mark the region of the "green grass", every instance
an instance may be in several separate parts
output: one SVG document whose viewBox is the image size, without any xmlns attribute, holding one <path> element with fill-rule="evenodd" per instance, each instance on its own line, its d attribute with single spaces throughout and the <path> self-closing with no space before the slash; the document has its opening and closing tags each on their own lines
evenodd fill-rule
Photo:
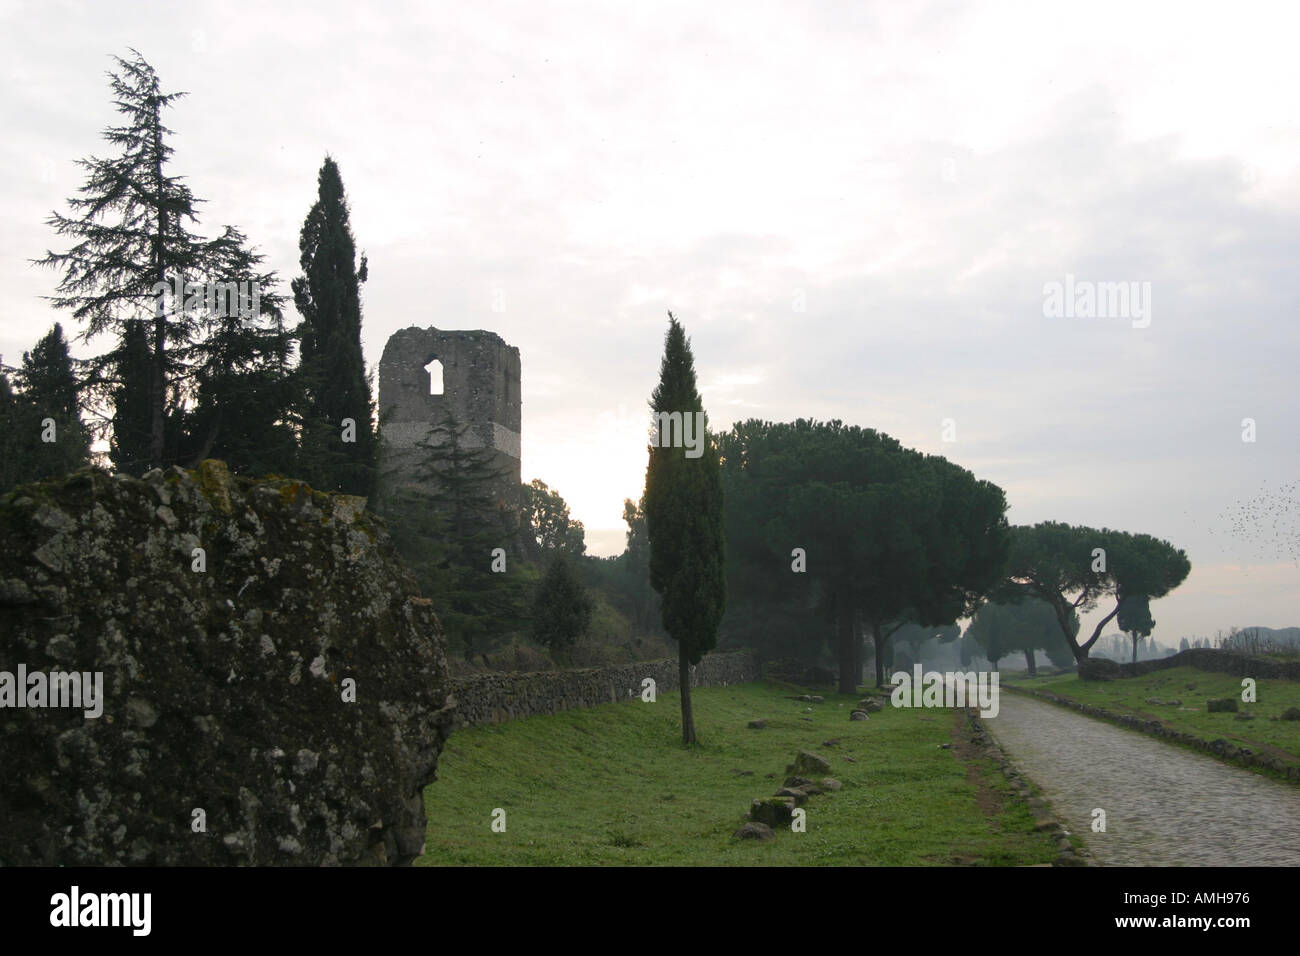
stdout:
<svg viewBox="0 0 1300 956">
<path fill-rule="evenodd" d="M 1015 679 L 1004 683 L 1045 692 L 1102 708 L 1117 715 L 1129 715 L 1158 720 L 1172 729 L 1210 740 L 1221 738 L 1232 744 L 1293 762 L 1300 761 L 1300 721 L 1269 720 L 1288 708 L 1300 706 L 1300 682 L 1275 679 L 1257 679 L 1256 703 L 1241 703 L 1242 678 L 1183 666 L 1136 677 L 1097 682 L 1080 680 L 1076 675 Z M 1236 697 L 1240 711 L 1256 714 L 1253 721 L 1236 720 L 1234 712 L 1207 713 L 1207 699 Z M 1175 698 L 1194 711 L 1181 711 L 1177 706 L 1149 704 L 1145 700 L 1152 697 L 1167 701 Z"/>
<path fill-rule="evenodd" d="M 427 851 L 416 865 L 919 865 L 1048 863 L 1057 855 L 1049 837 L 1032 831 L 1034 820 L 1026 807 L 1011 798 L 1009 788 L 992 761 L 964 750 L 960 716 L 951 711 L 884 708 L 867 722 L 851 722 L 847 715 L 858 698 L 827 695 L 824 704 L 803 704 L 787 698 L 790 690 L 759 684 L 697 690 L 693 695 L 699 745 L 687 748 L 680 743 L 680 703 L 677 693 L 661 694 L 654 705 L 635 701 L 459 731 L 451 737 L 439 763 L 439 779 L 424 791 L 429 820 Z M 802 748 L 825 756 L 844 789 L 808 800 L 806 833 L 777 829 L 775 841 L 736 841 L 731 835 L 744 822 L 752 799 L 773 795 L 787 775 L 785 768 Z M 491 831 L 493 809 L 506 810 L 506 833 Z M 745 724 L 756 716 L 768 719 L 767 730 L 750 730 Z"/>
</svg>

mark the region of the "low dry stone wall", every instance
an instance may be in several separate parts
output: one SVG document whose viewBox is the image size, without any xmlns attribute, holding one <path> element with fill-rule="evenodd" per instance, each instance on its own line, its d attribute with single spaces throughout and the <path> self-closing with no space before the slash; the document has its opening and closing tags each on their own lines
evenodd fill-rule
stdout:
<svg viewBox="0 0 1300 956">
<path fill-rule="evenodd" d="M 1231 650 L 1207 648 L 1192 648 L 1168 657 L 1133 663 L 1118 663 L 1101 658 L 1092 658 L 1084 661 L 1080 668 L 1080 676 L 1087 680 L 1102 680 L 1138 676 L 1160 670 L 1182 666 L 1245 677 L 1286 679 L 1300 681 L 1300 661 L 1279 661 L 1255 657 Z"/>
<path fill-rule="evenodd" d="M 640 701 L 645 677 L 655 680 L 656 694 L 679 689 L 679 664 L 674 658 L 656 661 L 563 671 L 486 674 L 452 679 L 450 688 L 456 702 L 456 720 L 459 727 L 496 723 L 612 702 Z M 708 655 L 694 669 L 692 687 L 723 686 L 760 680 L 761 675 L 758 661 L 750 651 Z"/>
</svg>

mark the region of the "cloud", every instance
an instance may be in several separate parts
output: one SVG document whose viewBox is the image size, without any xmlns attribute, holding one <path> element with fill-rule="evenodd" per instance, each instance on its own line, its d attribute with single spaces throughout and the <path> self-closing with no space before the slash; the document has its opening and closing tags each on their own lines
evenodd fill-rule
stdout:
<svg viewBox="0 0 1300 956">
<path fill-rule="evenodd" d="M 1207 10 L 1167 16 L 1105 2 L 1064 26 L 1060 8 L 1019 4 L 651 6 L 476 4 L 448 17 L 422 4 L 166 5 L 0 8 L 5 168 L 0 351 L 11 365 L 57 317 L 41 300 L 58 280 L 26 263 L 59 243 L 43 222 L 81 182 L 71 160 L 107 149 L 99 133 L 114 117 L 103 75 L 109 56 L 136 45 L 158 67 L 166 88 L 191 91 L 172 113 L 176 169 L 204 199 L 205 231 L 240 225 L 286 279 L 296 274 L 298 233 L 326 150 L 341 164 L 358 245 L 370 255 L 363 344 L 374 366 L 390 333 L 411 324 L 493 329 L 522 351 L 524 473 L 560 488 L 597 547 L 622 547 L 622 499 L 639 496 L 644 474 L 643 412 L 656 379 L 669 308 L 685 323 L 714 428 L 745 418 L 834 418 L 890 432 L 906 444 L 947 456 L 1007 489 L 1015 522 L 1051 518 L 1156 533 L 1189 550 L 1196 574 L 1234 583 L 1230 563 L 1254 560 L 1246 544 L 1214 533 L 1212 518 L 1266 479 L 1292 481 L 1300 469 L 1294 388 L 1300 196 L 1294 104 L 1295 68 L 1286 31 L 1261 29 L 1249 3 L 1229 22 Z M 1205 631 L 1239 620 L 1300 624 L 1288 590 L 1253 589 L 1233 598 L 1189 584 L 1164 601 L 1163 627 Z M 1152 324 L 1044 316 L 1043 285 L 1066 279 L 1151 282 Z M 1258 421 L 1258 441 L 1241 442 L 1241 418 Z M 941 441 L 943 419 L 956 421 L 957 442 Z"/>
</svg>

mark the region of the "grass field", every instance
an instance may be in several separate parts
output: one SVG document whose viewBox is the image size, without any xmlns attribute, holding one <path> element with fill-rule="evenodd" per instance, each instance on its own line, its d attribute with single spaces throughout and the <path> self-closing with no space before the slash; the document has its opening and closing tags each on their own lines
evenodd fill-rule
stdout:
<svg viewBox="0 0 1300 956">
<path fill-rule="evenodd" d="M 1290 707 L 1300 707 L 1300 682 L 1266 679 L 1257 680 L 1256 703 L 1241 703 L 1242 678 L 1182 666 L 1135 677 L 1106 681 L 1083 681 L 1073 674 L 1052 677 L 1024 678 L 1003 681 L 1014 686 L 1046 692 L 1105 709 L 1113 713 L 1158 720 L 1170 728 L 1211 740 L 1221 738 L 1233 744 L 1294 763 L 1300 762 L 1300 721 L 1270 720 Z M 1254 713 L 1255 720 L 1238 720 L 1232 712 L 1208 713 L 1206 703 L 1209 698 L 1237 698 L 1239 711 Z M 1164 701 L 1181 700 L 1180 705 L 1145 703 L 1151 697 Z"/>
<path fill-rule="evenodd" d="M 416 865 L 1002 865 L 1052 862 L 1057 852 L 1048 835 L 1034 832 L 1029 810 L 1014 799 L 994 763 L 971 746 L 961 715 L 953 711 L 885 708 L 866 722 L 850 722 L 849 711 L 858 698 L 829 695 L 821 705 L 789 700 L 796 691 L 760 684 L 696 690 L 694 698 L 699 745 L 687 749 L 680 741 L 680 704 L 677 693 L 661 694 L 656 703 L 613 704 L 454 733 L 439 762 L 439 779 L 424 792 L 429 821 L 427 852 Z M 773 795 L 786 777 L 786 767 L 803 748 L 824 755 L 844 789 L 808 799 L 805 833 L 778 828 L 773 842 L 734 840 L 753 798 Z M 492 813 L 498 807 L 506 812 L 506 832 L 492 832 Z M 765 717 L 768 729 L 747 729 L 748 720 Z"/>
</svg>

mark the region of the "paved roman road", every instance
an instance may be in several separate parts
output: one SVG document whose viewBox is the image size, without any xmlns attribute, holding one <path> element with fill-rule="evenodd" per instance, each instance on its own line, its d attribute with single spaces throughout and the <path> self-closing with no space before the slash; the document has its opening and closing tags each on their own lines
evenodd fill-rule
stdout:
<svg viewBox="0 0 1300 956">
<path fill-rule="evenodd" d="M 1107 865 L 1300 865 L 1300 787 L 1272 780 L 1204 755 L 1019 694 L 1004 692 L 999 695 L 999 714 L 983 721 L 1011 759 L 1043 792 L 1072 833 L 1082 836 L 1098 862 Z M 1094 807 L 1106 810 L 1106 833 L 1093 833 L 1091 828 Z"/>
</svg>

